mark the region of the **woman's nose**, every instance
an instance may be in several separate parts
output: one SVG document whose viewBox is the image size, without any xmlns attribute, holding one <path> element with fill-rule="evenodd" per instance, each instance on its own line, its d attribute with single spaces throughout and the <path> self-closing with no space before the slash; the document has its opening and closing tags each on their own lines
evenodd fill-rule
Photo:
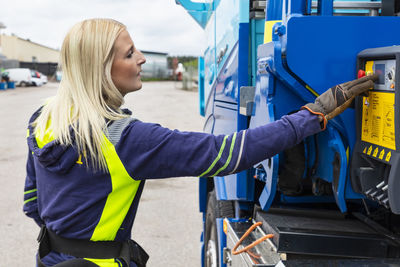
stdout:
<svg viewBox="0 0 400 267">
<path fill-rule="evenodd" d="M 141 51 L 137 51 L 139 52 L 139 64 L 141 65 L 145 63 L 146 61 L 146 59 Z"/>
</svg>

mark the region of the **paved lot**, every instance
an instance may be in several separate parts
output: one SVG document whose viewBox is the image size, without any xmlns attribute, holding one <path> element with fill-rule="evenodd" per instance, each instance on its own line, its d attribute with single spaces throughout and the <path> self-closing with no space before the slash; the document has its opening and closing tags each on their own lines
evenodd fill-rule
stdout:
<svg viewBox="0 0 400 267">
<path fill-rule="evenodd" d="M 42 87 L 18 88 L 14 90 L 0 91 L 0 179 L 1 183 L 0 206 L 0 266 L 35 266 L 34 257 L 37 248 L 36 237 L 39 229 L 34 222 L 24 215 L 22 211 L 23 197 L 23 189 L 25 174 L 25 163 L 27 151 L 26 144 L 26 128 L 28 120 L 33 111 L 37 109 L 46 98 L 55 94 L 58 84 L 50 83 Z M 198 211 L 198 186 L 197 179 L 189 177 L 147 181 L 142 197 L 132 234 L 133 238 L 145 248 L 150 255 L 149 266 L 200 266 L 200 249 L 201 215 Z M 126 107 L 132 110 L 135 117 L 143 121 L 159 123 L 164 126 L 173 129 L 192 131 L 202 131 L 203 118 L 198 115 L 197 93 L 179 90 L 173 82 L 149 82 L 144 84 L 142 90 L 126 96 Z"/>
</svg>

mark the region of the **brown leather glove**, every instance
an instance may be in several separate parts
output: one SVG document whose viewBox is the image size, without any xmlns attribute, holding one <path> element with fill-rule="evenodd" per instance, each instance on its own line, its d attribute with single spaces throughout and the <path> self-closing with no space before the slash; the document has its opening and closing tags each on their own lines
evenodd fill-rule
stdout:
<svg viewBox="0 0 400 267">
<path fill-rule="evenodd" d="M 306 109 L 314 114 L 321 115 L 323 119 L 323 129 L 327 128 L 326 127 L 327 121 L 333 118 L 341 113 L 350 105 L 352 101 L 357 95 L 365 93 L 368 94 L 368 91 L 373 88 L 374 82 L 378 79 L 379 75 L 373 74 L 374 75 L 367 76 L 351 81 L 337 85 L 329 89 L 325 92 L 317 97 L 314 103 L 309 103 L 302 107 L 302 109 Z"/>
</svg>

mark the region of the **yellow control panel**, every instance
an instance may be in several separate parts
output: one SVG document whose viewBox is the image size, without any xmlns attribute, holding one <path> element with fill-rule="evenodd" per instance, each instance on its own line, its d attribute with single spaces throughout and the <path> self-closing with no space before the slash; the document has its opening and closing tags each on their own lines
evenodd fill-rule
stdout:
<svg viewBox="0 0 400 267">
<path fill-rule="evenodd" d="M 395 94 L 390 92 L 370 92 L 368 97 L 363 97 L 362 104 L 363 102 L 362 111 L 362 117 L 361 140 L 367 142 L 387 148 L 394 150 L 396 151 L 394 115 Z"/>
</svg>

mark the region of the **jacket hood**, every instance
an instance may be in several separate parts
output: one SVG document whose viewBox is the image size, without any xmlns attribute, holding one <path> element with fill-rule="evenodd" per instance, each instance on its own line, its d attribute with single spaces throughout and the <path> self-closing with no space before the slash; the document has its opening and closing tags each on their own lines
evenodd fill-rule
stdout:
<svg viewBox="0 0 400 267">
<path fill-rule="evenodd" d="M 49 142 L 41 147 L 39 147 L 38 142 L 34 133 L 34 129 L 31 125 L 41 112 L 42 106 L 32 116 L 29 122 L 28 131 L 28 135 L 27 140 L 28 146 L 33 155 L 33 156 L 37 158 L 37 162 L 44 168 L 51 172 L 62 173 L 67 173 L 77 162 L 79 158 L 79 155 L 75 147 L 72 145 L 65 146 L 60 144 L 57 140 L 53 140 Z M 127 109 L 122 109 L 122 112 L 125 114 L 132 115 L 131 111 Z M 74 143 L 74 136 L 71 131 L 72 137 L 72 143 Z"/>
<path fill-rule="evenodd" d="M 65 173 L 69 171 L 76 163 L 79 157 L 79 155 L 76 150 L 71 145 L 67 146 L 59 144 L 59 142 L 55 140 L 50 142 L 46 144 L 41 148 L 39 148 L 35 135 L 32 132 L 28 137 L 28 146 L 34 157 L 36 157 L 39 163 L 44 168 L 51 172 L 61 173 Z"/>
<path fill-rule="evenodd" d="M 34 131 L 32 124 L 40 114 L 42 107 L 40 107 L 31 117 L 29 121 L 27 141 L 28 145 L 30 151 L 37 160 L 37 161 L 44 168 L 51 172 L 64 173 L 68 172 L 76 163 L 79 157 L 79 155 L 76 150 L 71 146 L 65 146 L 60 144 L 57 140 L 53 140 L 39 147 Z"/>
</svg>

